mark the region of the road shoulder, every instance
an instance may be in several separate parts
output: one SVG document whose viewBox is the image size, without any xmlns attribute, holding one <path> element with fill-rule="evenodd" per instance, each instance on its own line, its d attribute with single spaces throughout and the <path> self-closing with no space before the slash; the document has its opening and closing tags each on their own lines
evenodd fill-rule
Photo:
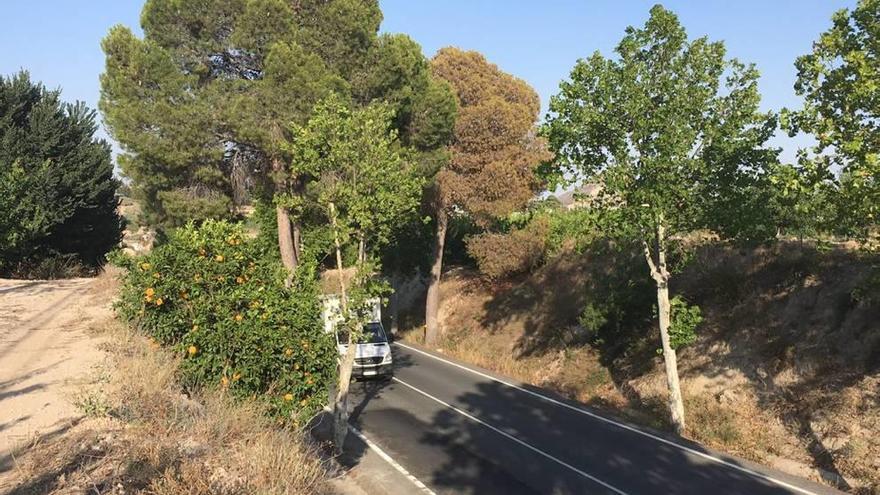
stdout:
<svg viewBox="0 0 880 495">
<path fill-rule="evenodd" d="M 358 430 L 352 430 L 346 438 L 343 455 L 332 457 L 332 461 L 338 465 L 339 475 L 330 482 L 331 486 L 341 495 L 385 494 L 390 495 L 408 495 L 416 493 L 433 493 L 413 477 L 378 445 L 367 439 Z M 332 416 L 325 411 L 312 421 L 312 436 L 324 446 L 328 445 L 332 432 Z"/>
</svg>

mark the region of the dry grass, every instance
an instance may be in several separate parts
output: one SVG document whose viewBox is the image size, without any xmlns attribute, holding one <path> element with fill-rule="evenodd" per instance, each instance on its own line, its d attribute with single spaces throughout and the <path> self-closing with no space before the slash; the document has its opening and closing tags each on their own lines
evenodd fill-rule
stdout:
<svg viewBox="0 0 880 495">
<path fill-rule="evenodd" d="M 875 332 L 880 307 L 874 299 L 852 297 L 864 283 L 879 259 L 843 249 L 823 252 L 809 246 L 783 243 L 771 249 L 737 250 L 716 246 L 701 248 L 694 266 L 679 276 L 677 289 L 702 306 L 706 318 L 697 343 L 678 353 L 688 420 L 687 436 L 708 446 L 859 493 L 880 494 L 880 333 Z M 669 430 L 666 388 L 662 360 L 653 351 L 658 347 L 655 327 L 647 322 L 643 335 L 625 354 L 604 355 L 570 336 L 592 272 L 589 267 L 602 260 L 561 256 L 524 278 L 488 284 L 464 269 L 447 273 L 441 286 L 441 323 L 446 332 L 437 347 L 450 356 L 554 391 L 642 425 Z M 423 340 L 421 327 L 404 334 L 404 338 L 417 342 Z"/>
<path fill-rule="evenodd" d="M 219 392 L 207 392 L 197 397 L 189 397 L 182 393 L 176 379 L 177 358 L 111 320 L 101 331 L 110 333 L 108 348 L 110 374 L 103 374 L 77 397 L 86 414 L 97 417 L 108 411 L 108 416 L 86 420 L 58 438 L 38 441 L 17 458 L 16 481 L 9 495 L 56 493 L 99 493 L 204 494 L 309 494 L 326 492 L 326 471 L 319 456 L 301 432 L 278 428 L 265 417 L 256 405 L 236 402 Z"/>
</svg>

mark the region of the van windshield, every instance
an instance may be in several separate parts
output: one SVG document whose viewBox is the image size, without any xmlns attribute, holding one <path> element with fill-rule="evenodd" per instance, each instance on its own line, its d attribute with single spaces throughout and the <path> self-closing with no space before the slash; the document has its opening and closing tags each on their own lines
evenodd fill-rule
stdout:
<svg viewBox="0 0 880 495">
<path fill-rule="evenodd" d="M 358 343 L 378 344 L 376 343 L 387 343 L 387 338 L 381 323 L 377 322 L 371 322 L 364 325 L 363 330 L 363 334 Z M 343 344 L 347 344 L 349 340 L 348 331 L 340 329 L 338 333 L 338 341 Z"/>
<path fill-rule="evenodd" d="M 381 323 L 375 322 L 364 324 L 364 333 L 360 343 L 384 343 L 388 341 Z"/>
</svg>

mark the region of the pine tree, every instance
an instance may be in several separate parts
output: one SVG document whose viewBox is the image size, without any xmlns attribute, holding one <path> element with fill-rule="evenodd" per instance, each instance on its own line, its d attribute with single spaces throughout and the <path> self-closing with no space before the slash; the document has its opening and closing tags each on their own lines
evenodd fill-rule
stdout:
<svg viewBox="0 0 880 495">
<path fill-rule="evenodd" d="M 433 344 L 438 336 L 439 287 L 444 247 L 449 218 L 453 211 L 463 211 L 479 224 L 484 225 L 525 205 L 536 193 L 541 183 L 534 172 L 542 162 L 551 159 L 543 139 L 537 137 L 535 127 L 540 109 L 539 96 L 527 83 L 502 71 L 477 52 L 467 52 L 454 48 L 443 48 L 431 62 L 432 73 L 438 78 L 448 82 L 457 97 L 458 111 L 451 140 L 449 160 L 441 165 L 434 182 L 433 201 L 436 231 L 426 306 L 426 343 Z"/>
</svg>

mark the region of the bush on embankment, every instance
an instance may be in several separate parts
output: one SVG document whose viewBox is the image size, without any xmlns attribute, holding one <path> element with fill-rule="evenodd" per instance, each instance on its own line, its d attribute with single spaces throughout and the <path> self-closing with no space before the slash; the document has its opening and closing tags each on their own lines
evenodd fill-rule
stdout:
<svg viewBox="0 0 880 495">
<path fill-rule="evenodd" d="M 236 397 L 256 397 L 264 400 L 273 415 L 300 423 L 321 408 L 328 385 L 335 375 L 335 348 L 331 338 L 321 330 L 320 309 L 314 267 L 307 264 L 300 267 L 288 289 L 284 284 L 285 273 L 279 262 L 257 242 L 246 235 L 242 225 L 219 221 L 208 221 L 197 227 L 192 224 L 172 232 L 168 241 L 144 256 L 136 258 L 117 256 L 115 261 L 127 268 L 116 307 L 119 315 L 162 345 L 168 346 L 182 356 L 181 378 L 186 388 L 218 387 Z"/>
</svg>

